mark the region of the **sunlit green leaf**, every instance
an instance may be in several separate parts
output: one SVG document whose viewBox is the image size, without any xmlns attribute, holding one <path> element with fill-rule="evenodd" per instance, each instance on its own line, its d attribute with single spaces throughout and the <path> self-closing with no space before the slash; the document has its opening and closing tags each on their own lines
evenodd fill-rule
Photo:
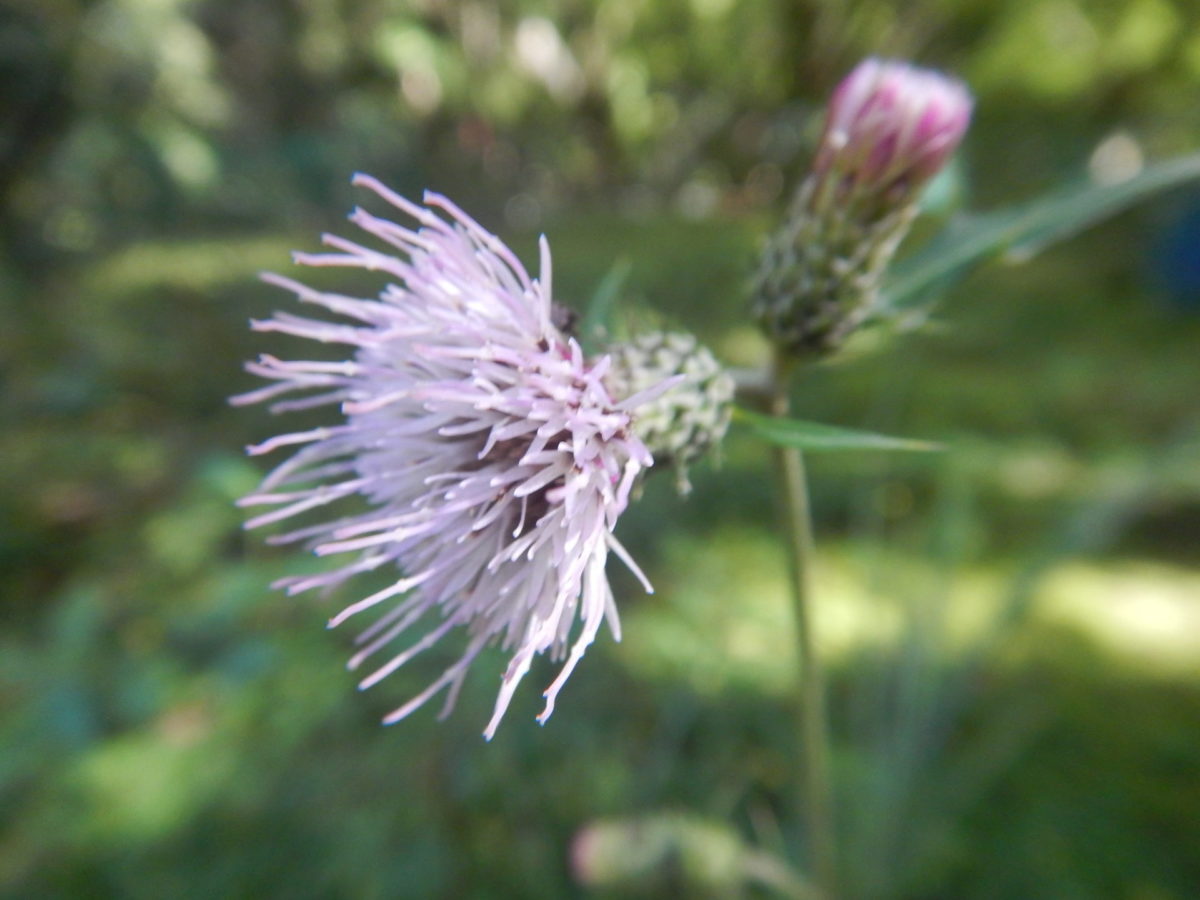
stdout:
<svg viewBox="0 0 1200 900">
<path fill-rule="evenodd" d="M 774 444 L 796 447 L 808 451 L 875 450 L 892 451 L 934 451 L 943 449 L 941 445 L 931 442 L 893 437 L 820 423 L 794 419 L 771 417 L 739 408 L 735 414 L 735 420 L 749 426 L 757 435 Z"/>
<path fill-rule="evenodd" d="M 587 825 L 578 840 L 574 857 L 577 877 L 592 887 L 642 895 L 647 893 L 696 896 L 742 896 L 751 885 L 769 888 L 774 896 L 806 900 L 818 897 L 816 890 L 781 858 L 746 843 L 736 831 L 724 822 L 669 811 L 634 817 L 595 820 Z"/>
</svg>

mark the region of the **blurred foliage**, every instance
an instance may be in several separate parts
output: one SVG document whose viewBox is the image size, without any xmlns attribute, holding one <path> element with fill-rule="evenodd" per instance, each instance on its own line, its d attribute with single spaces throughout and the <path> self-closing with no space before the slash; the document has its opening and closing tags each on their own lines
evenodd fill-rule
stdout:
<svg viewBox="0 0 1200 900">
<path fill-rule="evenodd" d="M 392 3 L 363 0 L 278 0 L 250 5 L 220 0 L 13 0 L 0 14 L 5 51 L 0 152 L 6 243 L 28 264 L 106 248 L 161 229 L 284 223 L 344 196 L 340 173 L 366 168 L 408 189 L 465 184 L 468 201 L 504 204 L 511 225 L 528 228 L 568 202 L 617 196 L 629 210 L 672 206 L 690 214 L 763 208 L 777 202 L 794 162 L 812 138 L 814 107 L 851 63 L 866 53 L 919 57 L 957 69 L 980 97 L 976 135 L 1006 135 L 1008 141 L 973 141 L 980 168 L 1002 165 L 1017 151 L 1027 163 L 986 185 L 992 190 L 1048 179 L 1117 121 L 1132 127 L 1158 156 L 1190 149 L 1200 114 L 1176 102 L 1200 73 L 1199 13 L 1162 0 L 1105 3 L 1074 0 L 915 0 L 901 5 L 877 0 L 540 0 L 500 4 L 463 0 Z M 1013 125 L 1061 116 L 1055 139 Z"/>
<path fill-rule="evenodd" d="M 741 433 L 685 503 L 654 479 L 621 528 L 660 591 L 648 599 L 616 572 L 627 640 L 593 649 L 546 730 L 532 727 L 536 690 L 524 692 L 492 745 L 479 740 L 501 655 L 481 660 L 451 721 L 419 717 L 386 731 L 376 723 L 439 659 L 359 696 L 343 666 L 346 637 L 322 629 L 326 607 L 269 593 L 273 578 L 318 563 L 243 540 L 234 501 L 259 474 L 238 450 L 274 426 L 224 402 L 248 384 L 239 363 L 261 351 L 292 352 L 244 328 L 282 300 L 253 277 L 338 224 L 354 169 L 370 170 L 407 192 L 445 189 L 531 259 L 537 229 L 550 232 L 558 294 L 577 302 L 615 278 L 625 309 L 650 303 L 740 365 L 757 361 L 763 344 L 744 321 L 741 293 L 758 242 L 807 156 L 822 96 L 862 54 L 910 56 L 963 74 L 979 97 L 961 175 L 923 229 L 967 196 L 986 208 L 1030 197 L 1085 161 L 1096 178 L 1135 172 L 1143 160 L 1194 150 L 1200 127 L 1200 8 L 1158 0 L 518 0 L 500 5 L 478 0 L 10 0 L 0 10 L 0 559 L 6 628 L 0 634 L 0 894 L 16 897 L 335 897 L 788 896 L 804 892 L 793 804 L 786 589 L 763 448 Z M 846 885 L 861 898 L 1191 898 L 1200 879 L 1200 629 L 1197 305 L 1152 268 L 1156 232 L 1196 254 L 1184 194 L 1111 223 L 1030 265 L 976 273 L 951 294 L 936 327 L 897 339 L 866 333 L 843 363 L 814 370 L 795 401 L 800 417 L 944 443 L 946 453 L 823 456 L 812 461 L 821 534 L 822 631 L 830 654 Z"/>
</svg>

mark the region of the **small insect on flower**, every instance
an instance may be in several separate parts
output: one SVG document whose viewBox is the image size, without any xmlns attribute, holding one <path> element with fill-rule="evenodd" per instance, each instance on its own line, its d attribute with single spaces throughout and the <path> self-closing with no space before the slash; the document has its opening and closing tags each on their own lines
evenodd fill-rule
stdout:
<svg viewBox="0 0 1200 900">
<path fill-rule="evenodd" d="M 354 554 L 326 574 L 287 577 L 276 584 L 291 593 L 336 587 L 359 573 L 394 567 L 401 574 L 391 585 L 348 606 L 330 620 L 331 627 L 378 607 L 384 610 L 358 637 L 350 669 L 378 662 L 359 687 L 371 686 L 453 631 L 466 632 L 463 655 L 420 693 L 385 717 L 385 723 L 398 722 L 444 689 L 443 717 L 451 712 L 469 666 L 485 647 L 496 642 L 512 653 L 484 737 L 491 739 L 534 656 L 547 652 L 564 664 L 545 692 L 541 723 L 551 715 L 560 690 L 605 621 L 619 641 L 619 620 L 604 566 L 610 549 L 651 587 L 612 533 L 636 478 L 653 460 L 631 428 L 631 411 L 671 386 L 670 381 L 630 397 L 615 399 L 604 384 L 610 358 L 586 359 L 577 341 L 559 328 L 551 297 L 551 259 L 543 237 L 540 278 L 532 279 L 508 247 L 444 197 L 426 193 L 423 207 L 403 199 L 370 176 L 356 175 L 353 183 L 369 189 L 418 223 L 411 229 L 357 209 L 350 220 L 397 252 L 393 256 L 332 235 L 323 240 L 335 252 L 294 255 L 303 265 L 351 267 L 383 272 L 392 280 L 374 300 L 322 292 L 278 275 L 263 278 L 343 320 L 331 321 L 280 313 L 251 327 L 353 348 L 346 362 L 285 361 L 266 356 L 246 368 L 274 383 L 232 399 L 239 405 L 271 400 L 273 413 L 336 405 L 342 414 L 333 425 L 276 437 L 248 449 L 254 455 L 298 447 L 242 505 L 275 507 L 246 523 L 251 529 L 319 510 L 323 520 L 268 539 L 272 543 L 309 542 L 318 555 Z M 399 652 L 393 643 L 425 618 L 430 630 Z"/>
</svg>

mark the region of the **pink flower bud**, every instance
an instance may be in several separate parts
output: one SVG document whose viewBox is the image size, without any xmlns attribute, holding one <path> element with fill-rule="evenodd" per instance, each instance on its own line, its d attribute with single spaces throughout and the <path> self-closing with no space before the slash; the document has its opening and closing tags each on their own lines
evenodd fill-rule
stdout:
<svg viewBox="0 0 1200 900">
<path fill-rule="evenodd" d="M 966 133 L 973 101 L 963 83 L 938 73 L 899 62 L 868 59 L 856 67 L 838 86 L 831 99 L 815 162 L 797 192 L 786 219 L 765 247 L 755 286 L 754 313 L 770 337 L 780 346 L 798 355 L 819 355 L 834 352 L 871 315 L 881 289 L 883 275 L 918 211 L 917 197 L 924 184 L 942 169 Z"/>
<path fill-rule="evenodd" d="M 971 114 L 972 100 L 963 83 L 937 72 L 897 62 L 868 59 L 858 65 L 839 85 L 832 98 L 813 172 L 821 178 L 832 175 L 853 189 L 875 192 L 890 192 L 894 188 L 907 195 L 941 170 L 964 136 Z"/>
</svg>

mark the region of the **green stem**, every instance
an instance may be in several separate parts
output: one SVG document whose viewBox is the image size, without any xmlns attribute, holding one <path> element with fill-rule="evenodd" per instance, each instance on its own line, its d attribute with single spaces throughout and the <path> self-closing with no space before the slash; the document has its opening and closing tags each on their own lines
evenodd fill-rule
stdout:
<svg viewBox="0 0 1200 900">
<path fill-rule="evenodd" d="M 816 651 L 812 607 L 811 573 L 814 551 L 811 513 L 803 458 L 799 448 L 778 446 L 775 451 L 785 499 L 800 683 L 797 698 L 800 747 L 800 771 L 801 807 L 810 850 L 814 879 L 824 900 L 837 900 L 836 856 L 829 743 L 823 672 Z M 786 363 L 776 365 L 771 414 L 777 417 L 787 417 L 790 408 L 789 393 L 790 369 Z"/>
</svg>

